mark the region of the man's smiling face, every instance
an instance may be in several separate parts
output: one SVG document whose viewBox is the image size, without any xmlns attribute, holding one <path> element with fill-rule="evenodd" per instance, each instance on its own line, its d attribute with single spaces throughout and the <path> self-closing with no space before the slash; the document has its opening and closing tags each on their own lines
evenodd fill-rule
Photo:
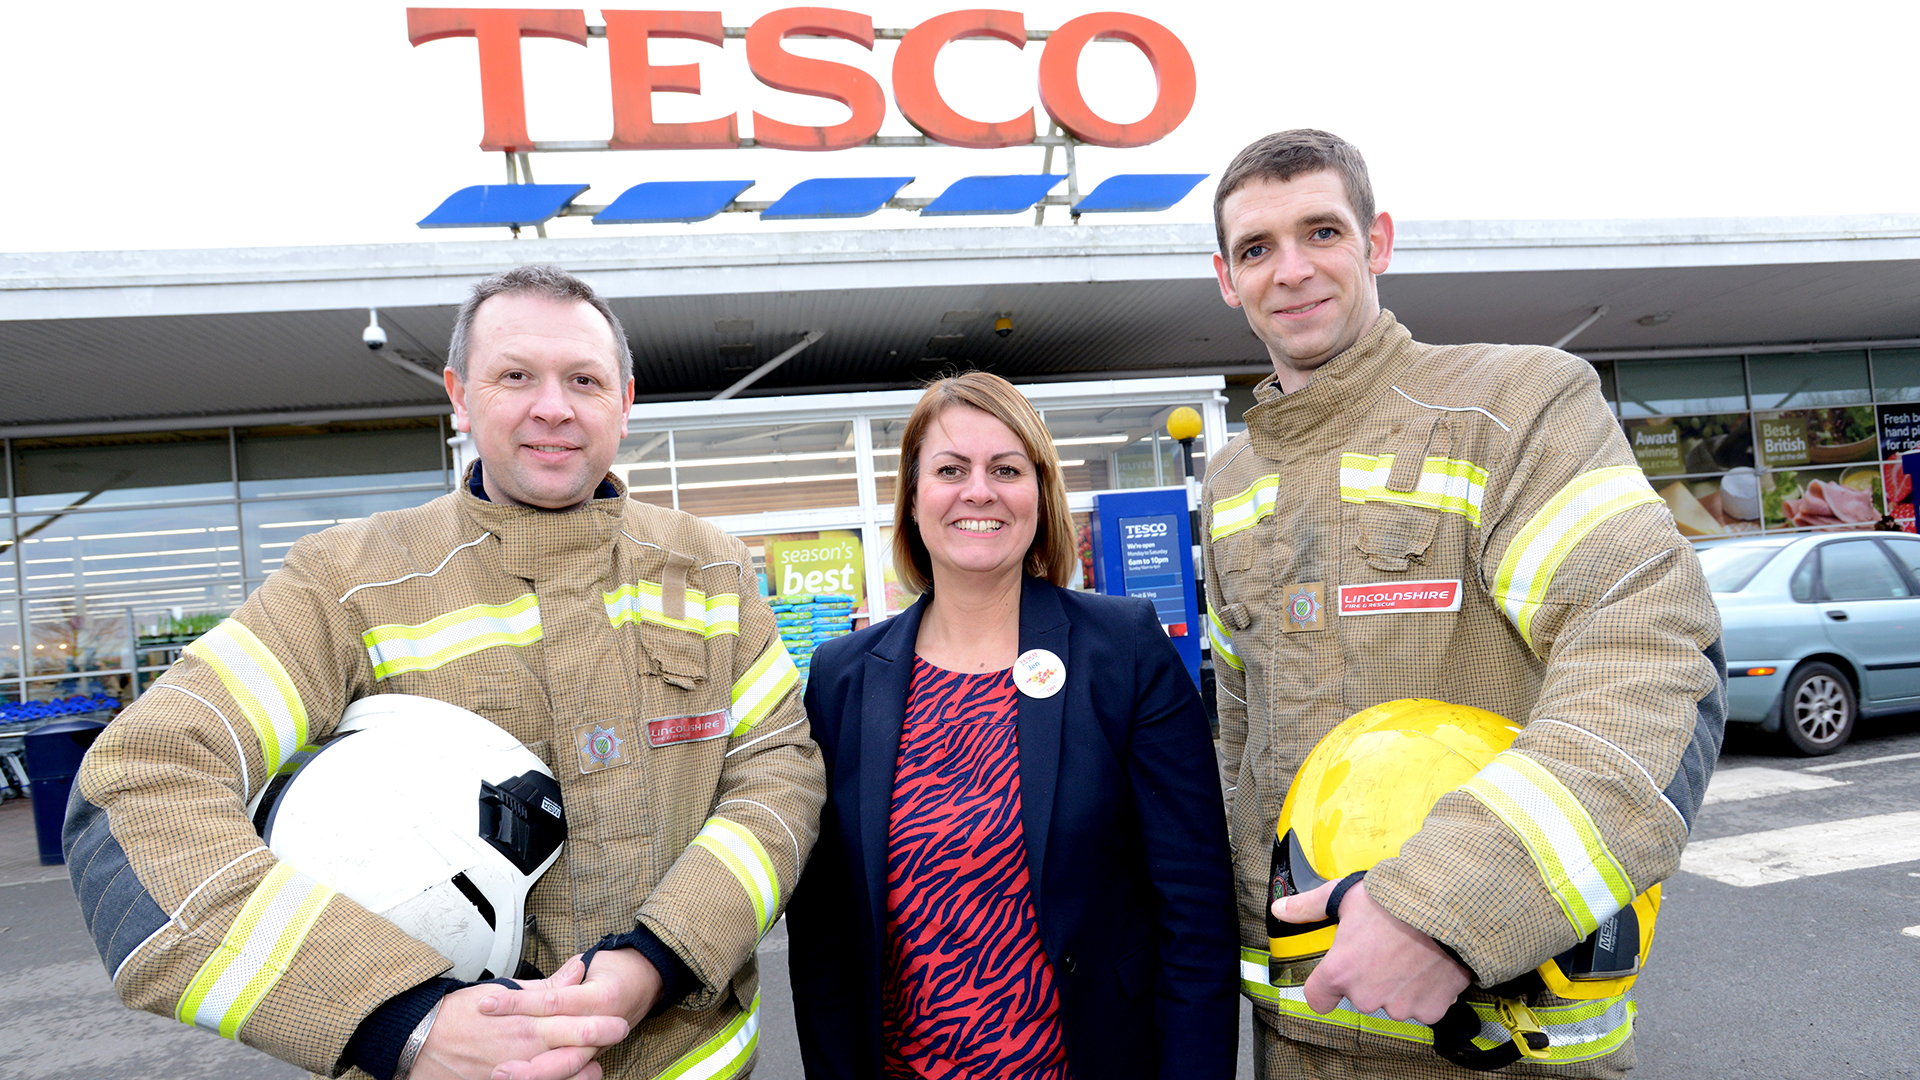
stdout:
<svg viewBox="0 0 1920 1080">
<path fill-rule="evenodd" d="M 1282 389 L 1290 393 L 1305 386 L 1315 369 L 1357 342 L 1381 312 L 1375 276 L 1385 271 L 1391 256 L 1393 230 L 1390 217 L 1383 212 L 1364 227 L 1358 222 L 1338 173 L 1319 169 L 1287 180 L 1254 179 L 1230 194 L 1221 209 L 1228 257 L 1213 257 L 1223 297 L 1229 305 L 1243 309 L 1256 336 L 1267 346 Z"/>
<path fill-rule="evenodd" d="M 625 432 L 635 384 L 620 379 L 617 347 L 609 322 L 586 301 L 559 301 L 534 291 L 491 296 L 474 312 L 467 380 L 463 382 L 449 369 L 444 376 L 459 430 L 470 432 L 483 466 L 482 481 L 490 500 L 555 510 L 572 508 L 590 500 L 610 466 Z"/>
</svg>

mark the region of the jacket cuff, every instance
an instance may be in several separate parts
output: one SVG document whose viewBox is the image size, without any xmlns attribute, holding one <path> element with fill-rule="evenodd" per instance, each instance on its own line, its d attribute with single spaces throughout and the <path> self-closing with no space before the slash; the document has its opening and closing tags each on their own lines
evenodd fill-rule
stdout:
<svg viewBox="0 0 1920 1080">
<path fill-rule="evenodd" d="M 356 1066 L 379 1080 L 391 1080 L 400 1053 L 407 1039 L 434 1005 L 446 994 L 469 985 L 461 981 L 445 978 L 435 978 L 401 993 L 375 1009 L 358 1027 L 342 1053 L 341 1062 L 348 1066 Z"/>
<path fill-rule="evenodd" d="M 633 931 L 619 935 L 610 935 L 595 946 L 596 951 L 601 949 L 628 948 L 637 951 L 655 967 L 662 979 L 661 994 L 647 1016 L 651 1018 L 678 1004 L 686 995 L 700 986 L 700 982 L 688 966 L 649 929 L 643 925 L 636 925 Z"/>
</svg>

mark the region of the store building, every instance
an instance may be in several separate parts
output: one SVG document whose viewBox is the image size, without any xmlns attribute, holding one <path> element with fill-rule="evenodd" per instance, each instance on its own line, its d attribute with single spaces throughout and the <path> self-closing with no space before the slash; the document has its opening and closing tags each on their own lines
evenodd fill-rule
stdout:
<svg viewBox="0 0 1920 1080">
<path fill-rule="evenodd" d="M 1234 430 L 1268 361 L 1239 312 L 1222 305 L 1210 263 L 1214 236 L 1208 225 L 1066 225 L 736 234 L 651 238 L 478 240 L 363 247 L 0 255 L 0 453 L 0 703 L 100 692 L 131 698 L 197 633 L 241 602 L 301 534 L 448 491 L 462 462 L 438 375 L 456 307 L 472 279 L 522 262 L 555 261 L 595 283 L 629 327 L 639 396 L 617 466 L 638 498 L 694 512 L 747 539 L 771 593 L 846 593 L 865 617 L 893 612 L 905 603 L 886 562 L 899 430 L 924 380 L 950 368 L 988 367 L 1027 387 L 1059 443 L 1077 513 L 1104 491 L 1181 486 L 1179 451 L 1163 431 L 1168 411 L 1187 404 L 1203 414 L 1200 462 Z M 1886 460 L 1920 439 L 1920 217 L 1738 221 L 1403 223 L 1382 299 L 1423 340 L 1563 343 L 1592 362 L 1655 486 L 1694 535 L 1867 524 L 1892 511 L 1906 481 Z M 372 352 L 361 341 L 373 308 L 389 344 Z"/>
</svg>

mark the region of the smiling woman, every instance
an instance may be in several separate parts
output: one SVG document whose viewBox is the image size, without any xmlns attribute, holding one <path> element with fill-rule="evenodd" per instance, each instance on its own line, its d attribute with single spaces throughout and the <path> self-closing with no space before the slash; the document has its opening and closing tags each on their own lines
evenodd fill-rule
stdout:
<svg viewBox="0 0 1920 1080">
<path fill-rule="evenodd" d="M 1035 1077 L 1232 1076 L 1235 1031 L 1232 905 L 1221 800 L 1206 720 L 1193 683 L 1147 602 L 1063 589 L 1079 559 L 1055 442 L 1031 403 L 1003 378 L 975 371 L 936 382 L 922 396 L 900 437 L 893 548 L 900 580 L 923 595 L 901 615 L 818 646 L 805 700 L 828 766 L 830 791 L 819 846 L 789 909 L 796 1018 L 809 1077 L 955 1074 Z M 884 853 L 866 839 L 886 835 Z M 878 913 L 863 898 L 884 896 Z"/>
</svg>

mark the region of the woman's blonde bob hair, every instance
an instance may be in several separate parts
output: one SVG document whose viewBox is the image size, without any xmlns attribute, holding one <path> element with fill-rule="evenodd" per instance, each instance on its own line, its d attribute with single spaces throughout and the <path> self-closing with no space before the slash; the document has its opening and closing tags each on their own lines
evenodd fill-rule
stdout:
<svg viewBox="0 0 1920 1080">
<path fill-rule="evenodd" d="M 998 419 L 1017 436 L 1035 469 L 1039 495 L 1038 514 L 1034 538 L 1023 561 L 1023 573 L 1065 587 L 1071 579 L 1073 567 L 1078 558 L 1076 536 L 1059 461 L 1050 433 L 1029 401 L 1007 380 L 986 372 L 972 371 L 938 380 L 929 385 L 907 421 L 900 445 L 900 466 L 896 481 L 893 558 L 901 583 L 919 594 L 933 590 L 931 558 L 913 515 L 921 456 L 931 425 L 950 407 L 965 405 Z"/>
</svg>

